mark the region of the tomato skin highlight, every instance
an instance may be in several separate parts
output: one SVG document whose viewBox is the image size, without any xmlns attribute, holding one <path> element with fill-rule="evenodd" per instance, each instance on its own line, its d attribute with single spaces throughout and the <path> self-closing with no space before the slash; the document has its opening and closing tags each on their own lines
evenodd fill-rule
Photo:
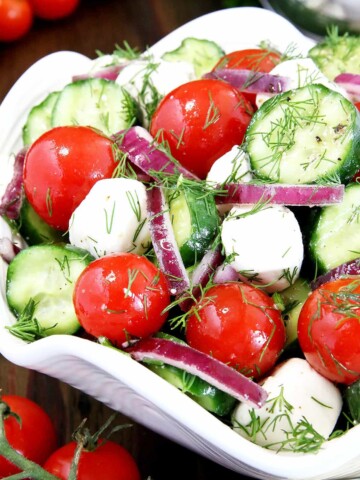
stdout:
<svg viewBox="0 0 360 480">
<path fill-rule="evenodd" d="M 77 280 L 74 291 L 74 304 L 76 313 L 81 324 L 86 332 L 96 337 L 104 336 L 116 345 L 120 345 L 132 337 L 146 337 L 158 331 L 165 322 L 167 315 L 161 312 L 170 304 L 170 296 L 166 279 L 163 273 L 145 257 L 130 253 L 122 253 L 101 257 L 88 265 Z"/>
<path fill-rule="evenodd" d="M 269 369 L 273 367 L 285 344 L 285 328 L 280 312 L 276 309 L 273 301 L 267 294 L 255 287 L 242 283 L 233 283 L 217 284 L 208 290 L 198 305 L 194 307 L 197 312 L 189 317 L 186 328 L 186 339 L 191 346 L 203 352 L 211 355 L 221 361 L 230 365 L 249 377 L 258 378 L 264 375 Z"/>
<path fill-rule="evenodd" d="M 42 465 L 53 451 L 57 448 L 57 441 L 56 432 L 52 422 L 48 414 L 36 403 L 24 397 L 13 395 L 1 395 L 2 401 L 8 404 L 11 410 L 19 416 L 21 420 L 21 426 L 17 419 L 13 416 L 8 416 L 5 420 L 5 435 L 10 445 L 22 455 L 40 465 Z M 20 472 L 20 470 L 0 455 L 0 478 L 5 478 Z"/>
<path fill-rule="evenodd" d="M 137 465 L 131 454 L 123 447 L 110 440 L 98 445 L 93 451 L 83 450 L 80 457 L 77 475 L 77 480 L 90 480 L 94 479 L 111 480 L 140 480 L 140 473 Z M 48 458 L 44 465 L 44 469 L 56 476 L 61 480 L 68 480 L 71 466 L 76 447 L 76 442 L 70 442 L 57 450 Z"/>
<path fill-rule="evenodd" d="M 24 187 L 27 198 L 39 216 L 54 228 L 64 231 L 68 229 L 71 215 L 97 181 L 104 178 L 111 178 L 116 165 L 113 152 L 113 141 L 90 127 L 76 126 L 65 126 L 63 127 L 56 127 L 43 134 L 30 146 L 25 158 L 24 171 Z"/>
<path fill-rule="evenodd" d="M 298 337 L 301 349 L 310 365 L 322 375 L 333 382 L 349 385 L 360 378 L 360 277 L 350 277 L 327 282 L 312 292 L 304 304 L 300 313 L 298 323 Z M 353 299 L 358 296 L 359 304 Z"/>
<path fill-rule="evenodd" d="M 74 12 L 78 6 L 81 0 L 30 0 L 35 15 L 40 18 L 47 20 L 57 20 L 68 16 Z"/>
<path fill-rule="evenodd" d="M 7 42 L 15 41 L 19 39 L 29 32 L 33 23 L 33 14 L 31 6 L 27 0 L 0 0 L 0 41 Z"/>
<path fill-rule="evenodd" d="M 246 130 L 252 116 L 253 109 L 241 93 L 236 89 L 220 80 L 203 79 L 189 82 L 176 88 L 162 99 L 153 116 L 150 127 L 150 133 L 161 141 L 168 143 L 172 155 L 186 168 L 201 178 L 205 178 L 213 163 L 235 145 L 241 144 Z"/>
<path fill-rule="evenodd" d="M 254 48 L 256 49 L 246 49 L 234 51 L 227 54 L 220 59 L 213 69 L 214 72 L 218 68 L 222 68 L 251 70 L 255 72 L 269 73 L 282 59 L 278 53 L 264 49 Z M 243 94 L 253 106 L 256 110 L 256 93 L 243 92 Z"/>
</svg>

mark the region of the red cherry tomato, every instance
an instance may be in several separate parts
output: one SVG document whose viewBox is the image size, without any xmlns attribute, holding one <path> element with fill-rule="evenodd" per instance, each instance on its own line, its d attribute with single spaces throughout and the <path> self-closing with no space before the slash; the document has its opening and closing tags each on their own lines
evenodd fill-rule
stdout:
<svg viewBox="0 0 360 480">
<path fill-rule="evenodd" d="M 245 49 L 243 50 L 235 51 L 228 54 L 221 58 L 215 66 L 213 70 L 220 68 L 225 68 L 251 70 L 257 72 L 269 73 L 281 60 L 280 54 L 266 49 Z M 256 94 L 245 92 L 243 94 L 256 109 Z"/>
<path fill-rule="evenodd" d="M 140 473 L 137 465 L 134 459 L 128 451 L 123 447 L 109 440 L 97 446 L 94 450 L 82 450 L 78 466 L 77 479 L 80 480 L 99 479 L 104 480 L 140 480 Z M 61 480 L 67 480 L 69 477 L 70 470 L 76 447 L 76 442 L 70 442 L 57 450 L 50 456 L 44 465 L 44 469 L 57 477 Z"/>
<path fill-rule="evenodd" d="M 258 378 L 268 371 L 275 363 L 284 346 L 285 340 L 285 329 L 280 312 L 276 309 L 273 301 L 267 294 L 255 287 L 241 283 L 225 283 L 211 287 L 196 307 L 196 312 L 189 317 L 186 328 L 186 339 L 191 346 L 220 360 L 236 368 L 244 374 L 254 378 Z"/>
<path fill-rule="evenodd" d="M 165 96 L 158 106 L 152 118 L 150 132 L 155 137 L 159 136 L 159 141 L 164 141 L 168 144 L 172 154 L 181 164 L 201 178 L 205 178 L 213 163 L 235 145 L 241 144 L 252 115 L 252 108 L 239 91 L 223 81 L 203 79 L 190 82 L 180 86 Z"/>
<path fill-rule="evenodd" d="M 0 41 L 8 42 L 16 40 L 24 36 L 31 28 L 33 21 L 33 12 L 28 0 L 0 0 Z"/>
<path fill-rule="evenodd" d="M 13 395 L 2 395 L 1 399 L 10 407 L 11 411 L 18 414 L 20 421 L 10 414 L 5 420 L 5 434 L 7 439 L 11 446 L 24 456 L 38 464 L 42 465 L 53 451 L 57 448 L 56 432 L 49 416 L 38 404 L 24 397 Z M 5 478 L 20 472 L 20 470 L 0 455 L 0 478 Z"/>
<path fill-rule="evenodd" d="M 37 17 L 48 20 L 55 20 L 63 18 L 73 13 L 79 4 L 80 0 L 30 0 L 32 6 L 35 14 Z"/>
<path fill-rule="evenodd" d="M 299 315 L 298 326 L 298 339 L 305 357 L 312 367 L 325 377 L 335 382 L 346 384 L 350 384 L 360 378 L 360 277 L 349 277 L 328 282 L 313 291 L 304 304 Z"/>
<path fill-rule="evenodd" d="M 74 302 L 75 310 L 79 320 L 85 331 L 96 337 L 104 336 L 115 344 L 119 345 L 133 337 L 146 337 L 158 331 L 166 320 L 167 315 L 161 312 L 171 303 L 166 279 L 159 269 L 145 257 L 130 253 L 122 253 L 101 257 L 88 265 L 77 280 L 74 291 Z"/>
<path fill-rule="evenodd" d="M 54 128 L 40 136 L 30 147 L 26 155 L 24 169 L 24 187 L 27 198 L 40 217 L 53 227 L 63 231 L 68 229 L 70 217 L 73 212 L 97 181 L 104 178 L 111 178 L 116 165 L 113 152 L 113 142 L 102 134 L 89 127 L 79 126 L 67 126 Z"/>
</svg>

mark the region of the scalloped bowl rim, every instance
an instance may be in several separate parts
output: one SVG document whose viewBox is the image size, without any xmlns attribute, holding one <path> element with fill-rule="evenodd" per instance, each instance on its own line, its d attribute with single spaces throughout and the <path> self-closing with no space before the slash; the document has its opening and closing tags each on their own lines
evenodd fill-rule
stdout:
<svg viewBox="0 0 360 480">
<path fill-rule="evenodd" d="M 232 470 L 266 480 L 274 479 L 323 480 L 333 478 L 350 478 L 354 475 L 360 476 L 360 454 L 356 445 L 360 437 L 360 426 L 354 427 L 342 437 L 327 442 L 322 450 L 315 455 L 277 453 L 262 448 L 246 440 L 174 387 L 140 364 L 120 352 L 81 338 L 62 335 L 44 338 L 30 345 L 12 336 L 5 328 L 15 320 L 7 308 L 5 297 L 6 265 L 2 260 L 0 266 L 1 297 L 0 302 L 0 353 L 14 364 L 39 371 L 59 379 L 97 398 L 114 409 L 118 409 L 140 423 Z M 262 40 L 271 40 L 275 46 L 282 49 L 285 38 L 288 43 L 293 42 L 304 53 L 313 45 L 313 41 L 307 38 L 285 19 L 270 11 L 249 7 L 239 7 L 212 12 L 194 20 L 177 29 L 149 49 L 156 55 L 177 47 L 181 39 L 191 36 L 212 39 L 224 47 L 225 51 L 254 46 Z M 0 106 L 0 124 L 8 126 L 0 134 L 0 161 L 7 169 L 6 158 L 20 147 L 21 127 L 31 106 L 40 101 L 50 91 L 60 88 L 70 80 L 72 73 L 81 73 L 89 68 L 92 60 L 75 52 L 56 52 L 36 62 L 15 84 Z M 107 392 L 105 380 L 121 386 L 143 405 L 143 411 L 136 410 L 123 399 L 115 398 Z M 95 372 L 105 383 L 94 386 L 86 375 Z M 234 40 L 232 30 L 242 24 L 241 39 Z M 0 224 L 0 237 L 9 235 L 3 220 Z M 62 368 L 61 362 L 67 359 L 74 368 L 69 369 Z M 58 74 L 48 79 L 45 74 L 57 70 Z M 260 28 L 253 28 L 256 22 Z"/>
</svg>

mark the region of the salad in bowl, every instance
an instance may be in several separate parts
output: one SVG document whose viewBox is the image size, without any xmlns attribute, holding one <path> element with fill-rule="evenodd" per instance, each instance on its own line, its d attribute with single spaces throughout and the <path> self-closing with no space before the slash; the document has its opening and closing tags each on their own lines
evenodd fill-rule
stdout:
<svg viewBox="0 0 360 480">
<path fill-rule="evenodd" d="M 13 363 L 51 375 L 91 395 L 159 433 L 239 473 L 263 479 L 313 479 L 352 478 L 360 475 L 360 457 L 357 450 L 360 396 L 359 334 L 359 231 L 360 187 L 356 179 L 360 168 L 359 59 L 360 39 L 335 32 L 317 45 L 276 13 L 254 8 L 234 8 L 211 13 L 182 26 L 145 52 L 138 52 L 127 45 L 93 60 L 74 52 L 56 52 L 37 62 L 19 79 L 0 106 L 0 120 L 4 126 L 0 138 L 2 170 L 0 211 L 1 297 L 0 352 Z"/>
</svg>

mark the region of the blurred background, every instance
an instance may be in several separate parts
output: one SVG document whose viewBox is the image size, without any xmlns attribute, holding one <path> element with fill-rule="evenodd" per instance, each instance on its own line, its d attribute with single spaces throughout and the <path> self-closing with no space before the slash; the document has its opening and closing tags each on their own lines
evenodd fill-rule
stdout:
<svg viewBox="0 0 360 480">
<path fill-rule="evenodd" d="M 73 12 L 59 19 L 48 19 L 35 17 L 26 25 L 27 31 L 14 41 L 0 41 L 0 102 L 20 75 L 39 58 L 59 50 L 74 50 L 93 58 L 97 57 L 97 51 L 108 53 L 112 52 L 116 44 L 122 44 L 125 39 L 131 46 L 143 50 L 177 27 L 196 17 L 221 8 L 250 5 L 275 9 L 295 22 L 310 35 L 323 35 L 328 25 L 335 22 L 343 29 L 358 30 L 360 0 L 323 1 L 319 0 L 265 0 L 259 1 L 221 0 L 81 0 Z M 67 385 L 38 373 L 19 368 L 0 356 L 0 387 L 3 392 L 27 396 L 36 401 L 45 408 L 54 420 L 61 442 L 69 441 L 72 432 L 83 418 L 88 418 L 88 426 L 95 431 L 110 415 L 109 409 L 100 403 Z M 222 468 L 138 425 L 134 424 L 131 428 L 118 432 L 114 438 L 129 449 L 139 463 L 143 479 L 150 475 L 153 480 L 172 479 L 207 479 L 218 478 L 225 480 L 245 478 Z M 0 37 L 5 32 L 1 17 L 2 0 L 0 0 Z M 126 418 L 120 416 L 119 422 L 128 422 Z M 170 472 L 167 468 L 169 462 L 174 466 Z M 348 23 L 350 17 L 354 20 Z"/>
</svg>

